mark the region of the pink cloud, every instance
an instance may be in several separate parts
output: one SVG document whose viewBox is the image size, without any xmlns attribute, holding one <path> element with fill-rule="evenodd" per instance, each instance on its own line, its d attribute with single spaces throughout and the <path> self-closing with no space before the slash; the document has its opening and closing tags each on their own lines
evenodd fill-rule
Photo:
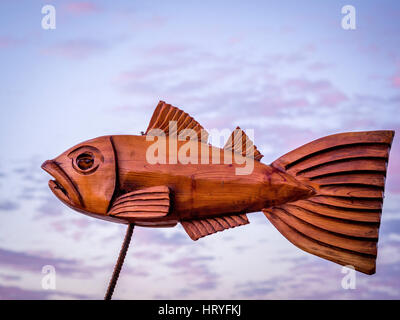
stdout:
<svg viewBox="0 0 400 320">
<path fill-rule="evenodd" d="M 268 99 L 265 104 L 266 105 L 273 107 L 272 110 L 282 109 L 289 108 L 297 108 L 308 107 L 310 104 L 307 98 L 302 97 L 296 98 L 285 99 L 281 97 L 273 99 Z"/>
<path fill-rule="evenodd" d="M 303 47 L 303 49 L 304 51 L 310 53 L 312 53 L 316 51 L 317 50 L 317 46 L 316 48 L 315 44 L 309 43 L 307 44 Z"/>
<path fill-rule="evenodd" d="M 363 53 L 374 55 L 380 52 L 381 49 L 375 44 L 370 44 L 366 45 L 362 44 L 358 44 L 358 50 Z"/>
<path fill-rule="evenodd" d="M 93 40 L 79 39 L 81 40 L 74 39 L 48 48 L 41 51 L 45 54 L 59 56 L 72 59 L 85 59 L 106 49 L 106 45 L 100 42 Z"/>
<path fill-rule="evenodd" d="M 153 260 L 160 260 L 160 259 L 162 256 L 163 255 L 158 252 L 144 251 L 136 251 L 138 252 L 133 252 L 132 254 L 136 259 Z"/>
<path fill-rule="evenodd" d="M 153 47 L 146 52 L 146 53 L 150 55 L 163 55 L 161 56 L 169 55 L 173 55 L 175 54 L 184 52 L 188 50 L 189 48 L 188 46 L 180 44 L 164 44 Z"/>
<path fill-rule="evenodd" d="M 152 16 L 152 17 L 141 19 L 134 20 L 133 25 L 134 28 L 137 29 L 144 29 L 155 28 L 159 28 L 163 26 L 167 23 L 168 19 L 166 17 L 160 16 Z"/>
<path fill-rule="evenodd" d="M 387 184 L 387 191 L 392 192 L 398 194 L 400 193 L 400 149 L 398 143 L 396 143 L 396 139 L 398 139 L 395 134 L 394 142 L 392 146 L 391 151 L 389 157 L 388 173 Z M 400 130 L 396 130 L 396 134 L 399 134 Z"/>
<path fill-rule="evenodd" d="M 111 112 L 112 113 L 119 113 L 123 114 L 133 112 L 137 112 L 140 107 L 131 105 L 118 105 L 107 109 L 107 111 Z"/>
<path fill-rule="evenodd" d="M 318 104 L 322 106 L 335 107 L 341 103 L 348 100 L 348 98 L 344 93 L 335 90 L 335 91 L 321 93 L 319 97 Z"/>
<path fill-rule="evenodd" d="M 393 76 L 391 80 L 393 87 L 398 88 L 400 88 L 400 74 Z"/>
<path fill-rule="evenodd" d="M 19 44 L 20 42 L 19 40 L 9 37 L 0 37 L 0 48 L 7 48 L 15 46 Z"/>
<path fill-rule="evenodd" d="M 70 13 L 79 15 L 82 14 L 88 14 L 97 12 L 101 11 L 97 4 L 95 4 L 91 2 L 70 2 L 64 6 L 66 10 Z"/>
<path fill-rule="evenodd" d="M 235 45 L 239 43 L 243 42 L 244 38 L 243 34 L 238 36 L 233 36 L 229 38 L 227 42 L 228 42 L 229 45 Z"/>
<path fill-rule="evenodd" d="M 315 62 L 315 63 L 310 64 L 308 67 L 309 70 L 314 71 L 319 71 L 324 70 L 332 66 L 330 65 L 332 64 L 323 63 L 319 62 Z"/>
<path fill-rule="evenodd" d="M 296 31 L 295 27 L 287 25 L 283 26 L 279 29 L 280 34 L 281 33 L 282 34 L 289 35 L 287 34 L 292 34 Z"/>
<path fill-rule="evenodd" d="M 189 244 L 191 240 L 182 232 L 175 232 L 167 236 L 160 230 L 154 229 L 145 228 L 137 230 L 135 238 L 138 243 L 143 243 L 147 245 L 154 245 L 166 247 L 176 247 L 185 245 Z"/>
<path fill-rule="evenodd" d="M 285 85 L 289 90 L 302 94 L 309 93 L 315 95 L 317 100 L 317 105 L 331 107 L 335 107 L 341 103 L 347 101 L 348 97 L 342 92 L 333 86 L 331 82 L 327 80 L 319 80 L 313 81 L 305 79 L 299 78 L 294 78 L 286 81 Z M 301 102 L 301 100 L 298 101 Z"/>
<path fill-rule="evenodd" d="M 53 230 L 54 230 L 58 233 L 63 233 L 67 231 L 67 226 L 66 226 L 64 221 L 55 221 L 50 224 Z"/>
<path fill-rule="evenodd" d="M 305 79 L 297 78 L 291 78 L 293 79 L 289 79 L 285 82 L 285 86 L 298 90 L 305 91 L 319 91 L 329 89 L 333 88 L 332 87 L 332 85 L 330 81 L 326 80 L 319 80 L 313 81 Z"/>
<path fill-rule="evenodd" d="M 258 132 L 258 135 L 256 135 L 257 141 L 256 146 L 258 141 L 263 143 L 267 142 L 275 152 L 277 157 L 282 156 L 283 154 L 321 137 L 319 134 L 317 135 L 309 129 L 299 129 L 285 125 L 278 125 L 273 128 L 270 132 L 262 130 Z M 276 160 L 272 158 L 268 158 L 265 162 Z"/>
<path fill-rule="evenodd" d="M 56 258 L 23 252 L 10 250 L 6 249 L 0 248 L 0 265 L 4 266 L 18 270 L 25 271 L 36 272 L 41 269 L 44 265 L 53 265 L 57 268 L 57 272 L 64 273 L 62 274 L 68 275 L 80 273 L 84 273 L 87 271 L 82 271 L 79 261 L 75 260 L 60 258 Z"/>
<path fill-rule="evenodd" d="M 141 66 L 129 71 L 125 71 L 120 73 L 114 80 L 115 84 L 124 86 L 131 83 L 132 81 L 139 80 L 146 80 L 149 78 L 160 75 L 160 74 L 167 73 L 177 67 L 176 65 L 162 64 L 150 64 L 152 65 Z"/>
<path fill-rule="evenodd" d="M 208 262 L 214 260 L 214 258 L 210 256 L 202 256 L 198 257 L 189 257 L 179 258 L 174 261 L 166 264 L 175 271 L 176 275 L 182 276 L 186 277 L 190 279 L 189 281 L 193 281 L 192 286 L 193 287 L 198 290 L 204 290 L 215 289 L 218 284 L 218 280 L 220 276 L 211 269 Z"/>
<path fill-rule="evenodd" d="M 34 290 L 26 289 L 14 286 L 8 286 L 0 285 L 0 300 L 38 300 L 51 299 L 54 294 L 51 290 Z M 69 293 L 65 292 L 60 292 L 58 289 L 56 294 L 67 298 L 68 299 L 72 298 L 79 299 L 89 299 L 90 297 L 85 295 Z"/>
<path fill-rule="evenodd" d="M 85 217 L 86 218 L 80 218 L 71 220 L 70 222 L 74 225 L 78 227 L 78 228 L 85 229 L 91 225 L 91 221 Z"/>
<path fill-rule="evenodd" d="M 273 61 L 274 64 L 281 62 L 284 63 L 291 63 L 291 64 L 300 62 L 306 60 L 306 55 L 302 53 L 294 52 L 295 53 L 285 54 L 276 54 L 268 56 L 267 58 L 269 61 Z"/>
</svg>

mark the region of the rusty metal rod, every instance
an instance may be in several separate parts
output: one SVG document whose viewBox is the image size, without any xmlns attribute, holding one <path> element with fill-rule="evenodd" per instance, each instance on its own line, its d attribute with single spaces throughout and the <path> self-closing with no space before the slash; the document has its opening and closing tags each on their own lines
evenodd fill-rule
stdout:
<svg viewBox="0 0 400 320">
<path fill-rule="evenodd" d="M 110 280 L 109 284 L 104 300 L 111 300 L 119 275 L 127 252 L 129 247 L 134 227 L 134 224 L 129 224 L 127 229 L 123 243 L 119 254 L 117 262 L 114 268 L 113 274 Z"/>
</svg>

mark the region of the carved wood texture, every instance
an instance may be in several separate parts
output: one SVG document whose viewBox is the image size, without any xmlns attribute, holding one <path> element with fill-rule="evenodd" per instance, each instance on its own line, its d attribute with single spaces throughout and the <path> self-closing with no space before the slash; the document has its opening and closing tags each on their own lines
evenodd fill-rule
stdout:
<svg viewBox="0 0 400 320">
<path fill-rule="evenodd" d="M 376 131 L 339 134 L 317 140 L 291 152 L 277 160 L 272 165 L 293 175 L 300 180 L 309 180 L 318 190 L 317 195 L 310 198 L 263 210 L 267 217 L 287 239 L 304 250 L 343 265 L 352 265 L 358 270 L 368 274 L 374 273 L 377 254 L 378 234 L 382 209 L 385 176 L 390 147 L 393 137 L 393 131 Z"/>
<path fill-rule="evenodd" d="M 248 224 L 249 222 L 246 214 L 242 214 L 236 215 L 218 217 L 205 219 L 193 220 L 184 220 L 180 222 L 192 240 L 197 240 L 202 237 L 227 229 L 232 228 L 243 225 Z"/>
<path fill-rule="evenodd" d="M 198 122 L 181 110 L 161 101 L 154 112 L 146 132 L 150 135 L 157 134 L 152 129 L 164 130 L 156 141 L 165 142 L 166 148 L 159 153 L 167 159 L 177 159 L 178 149 L 184 145 L 198 151 L 197 163 L 150 163 L 145 155 L 154 141 L 144 136 L 117 135 L 101 137 L 84 142 L 68 150 L 53 160 L 47 161 L 41 166 L 56 179 L 48 181 L 50 188 L 58 198 L 73 209 L 97 218 L 118 222 L 150 227 L 171 227 L 180 222 L 193 241 L 215 232 L 249 223 L 245 214 L 262 210 L 266 216 L 285 237 L 301 249 L 343 265 L 352 265 L 359 271 L 369 274 L 374 273 L 387 165 L 390 147 L 394 136 L 394 131 L 379 131 L 344 133 L 333 135 L 316 140 L 290 152 L 275 161 L 269 166 L 259 162 L 262 156 L 246 134 L 238 127 L 222 149 L 207 145 L 208 134 Z M 172 144 L 169 129 L 169 121 L 175 121 L 178 136 L 185 129 L 192 129 L 194 141 L 174 141 L 176 149 L 170 148 Z M 248 175 L 237 175 L 236 170 L 244 165 L 247 159 L 254 163 L 254 169 Z M 223 163 L 225 156 L 231 158 L 233 152 L 239 157 L 237 162 Z M 248 158 L 249 151 L 253 152 L 254 160 Z"/>
</svg>

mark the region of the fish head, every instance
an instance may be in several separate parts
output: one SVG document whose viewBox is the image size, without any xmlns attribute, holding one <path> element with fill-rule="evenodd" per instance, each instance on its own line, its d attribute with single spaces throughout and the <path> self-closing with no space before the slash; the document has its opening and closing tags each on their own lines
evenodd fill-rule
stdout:
<svg viewBox="0 0 400 320">
<path fill-rule="evenodd" d="M 55 178 L 49 181 L 49 187 L 59 200 L 73 209 L 86 214 L 95 214 L 106 215 L 111 200 L 116 186 L 116 172 L 115 155 L 111 136 L 104 136 L 81 143 L 69 149 L 54 159 L 45 161 L 41 167 Z"/>
</svg>

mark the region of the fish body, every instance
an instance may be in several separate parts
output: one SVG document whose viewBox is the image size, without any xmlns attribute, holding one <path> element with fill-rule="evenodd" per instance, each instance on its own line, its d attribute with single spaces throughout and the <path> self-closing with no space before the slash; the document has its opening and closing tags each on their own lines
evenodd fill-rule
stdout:
<svg viewBox="0 0 400 320">
<path fill-rule="evenodd" d="M 146 153 L 152 142 L 146 140 L 144 136 L 112 136 L 118 160 L 118 173 L 119 185 L 122 193 L 127 193 L 135 190 L 164 185 L 173 191 L 172 216 L 175 222 L 182 220 L 205 218 L 213 216 L 232 214 L 240 214 L 259 211 L 263 208 L 282 203 L 309 195 L 312 190 L 287 174 L 262 163 L 255 161 L 254 168 L 249 175 L 236 175 L 235 170 L 242 165 L 236 163 L 228 164 L 223 163 L 224 156 L 230 157 L 232 152 L 210 146 L 197 141 L 184 142 L 178 141 L 177 148 L 166 154 L 167 164 L 149 164 L 146 158 Z M 183 164 L 178 161 L 172 164 L 168 161 L 172 155 L 172 159 L 177 159 L 176 151 L 184 144 L 194 144 L 194 148 L 198 149 L 198 159 L 197 164 Z M 138 225 L 144 225 L 153 221 L 137 218 L 134 222 Z M 222 163 L 214 163 L 211 158 L 213 154 L 220 158 Z M 210 148 L 206 154 L 199 152 L 203 148 Z M 167 151 L 170 144 L 166 136 Z M 130 150 L 129 146 L 135 146 L 135 151 Z M 201 164 L 207 161 L 204 157 L 208 157 L 208 164 Z M 241 159 L 237 162 L 245 162 Z M 170 217 L 166 216 L 165 221 Z"/>
<path fill-rule="evenodd" d="M 314 191 L 308 186 L 302 184 L 290 175 L 255 160 L 254 167 L 250 174 L 236 175 L 236 169 L 246 162 L 240 154 L 237 163 L 224 164 L 224 159 L 232 156 L 232 152 L 197 141 L 177 141 L 177 147 L 170 150 L 170 137 L 159 137 L 160 142 L 166 145 L 165 164 L 161 163 L 151 164 L 146 158 L 146 152 L 154 142 L 146 140 L 146 136 L 122 135 L 100 137 L 84 142 L 68 150 L 52 161 L 44 164 L 43 168 L 54 174 L 58 171 L 66 172 L 65 177 L 73 177 L 73 181 L 64 184 L 64 188 L 74 191 L 66 194 L 72 194 L 71 199 L 66 199 L 58 184 L 50 180 L 50 188 L 68 205 L 81 212 L 98 218 L 124 223 L 133 223 L 137 225 L 154 227 L 175 226 L 179 221 L 219 216 L 256 212 L 271 206 L 307 197 Z M 134 215 L 119 216 L 114 219 L 108 214 L 112 200 L 135 191 L 158 186 L 166 186 L 172 193 L 169 214 L 161 217 L 153 217 Z M 104 152 L 98 155 L 103 158 L 102 171 L 82 175 L 72 163 L 77 160 L 72 157 L 85 152 L 94 152 L 95 148 Z M 193 144 L 198 151 L 197 164 L 190 163 L 184 164 L 177 161 L 179 148 L 185 144 Z M 202 148 L 208 148 L 208 152 L 201 152 Z"/>
<path fill-rule="evenodd" d="M 375 272 L 378 234 L 388 156 L 394 131 L 377 131 L 337 134 L 314 141 L 287 154 L 268 165 L 260 162 L 262 156 L 247 135 L 239 127 L 234 131 L 222 149 L 207 144 L 207 133 L 195 120 L 181 110 L 165 103 L 159 102 L 145 135 L 122 135 L 104 136 L 83 142 L 69 149 L 56 158 L 43 163 L 42 168 L 56 179 L 49 181 L 49 187 L 59 199 L 74 210 L 101 219 L 146 227 L 174 227 L 179 221 L 190 237 L 195 240 L 213 233 L 249 223 L 246 214 L 262 210 L 266 216 L 282 234 L 301 249 L 343 265 L 353 265 L 359 271 L 370 274 Z"/>
</svg>

